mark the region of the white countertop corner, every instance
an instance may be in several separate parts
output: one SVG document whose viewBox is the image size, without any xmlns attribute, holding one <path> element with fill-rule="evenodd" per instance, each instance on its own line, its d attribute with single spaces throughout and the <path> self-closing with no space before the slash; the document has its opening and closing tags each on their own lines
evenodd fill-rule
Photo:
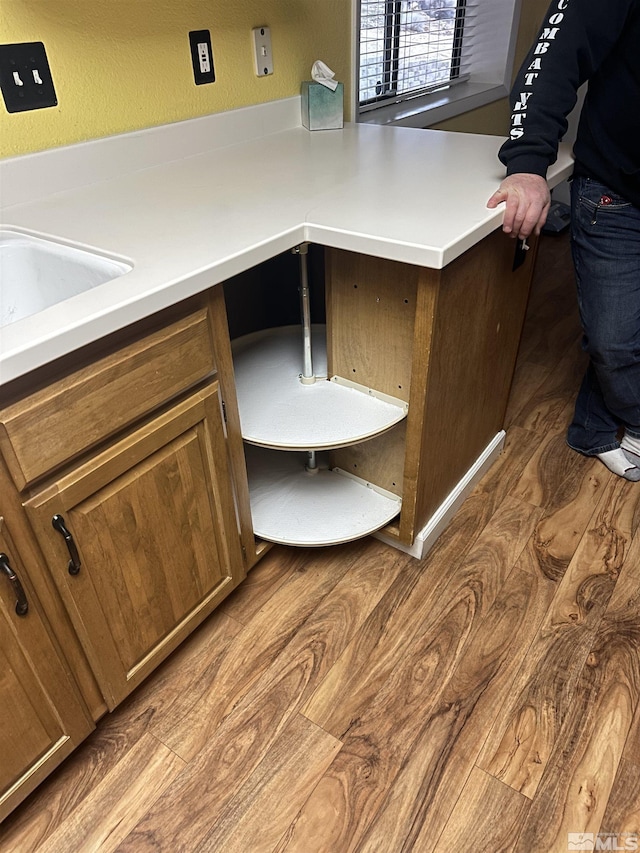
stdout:
<svg viewBox="0 0 640 853">
<path fill-rule="evenodd" d="M 175 151 L 178 130 L 185 136 L 184 149 L 192 155 L 144 166 L 144 131 L 130 135 L 137 169 L 129 172 L 103 165 L 99 182 L 92 181 L 82 145 L 63 155 L 79 161 L 88 183 L 2 207 L 1 227 L 23 229 L 128 260 L 134 267 L 128 274 L 3 328 L 0 333 L 0 384 L 5 383 L 77 348 L 229 278 L 306 240 L 325 245 L 439 269 L 501 225 L 502 210 L 488 211 L 485 203 L 505 174 L 496 154 L 502 140 L 496 137 L 367 125 L 346 125 L 343 130 L 310 132 L 298 125 L 293 127 L 289 102 L 271 120 L 263 104 L 255 116 L 261 128 L 253 137 L 238 142 L 238 133 L 250 126 L 250 113 L 230 116 L 229 144 L 224 144 L 224 115 L 216 117 L 217 137 L 212 149 L 201 150 L 204 124 L 198 120 L 168 126 L 168 149 Z M 548 177 L 552 185 L 567 177 L 573 167 L 569 151 L 564 149 Z M 114 161 L 126 158 L 127 138 L 114 137 Z M 161 131 L 155 128 L 146 140 L 156 159 Z M 101 146 L 101 163 L 109 153 L 108 139 Z"/>
</svg>

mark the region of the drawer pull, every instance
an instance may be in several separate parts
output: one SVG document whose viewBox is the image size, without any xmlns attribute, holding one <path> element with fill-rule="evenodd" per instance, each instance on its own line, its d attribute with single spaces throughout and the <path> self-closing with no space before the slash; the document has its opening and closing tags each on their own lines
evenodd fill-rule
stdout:
<svg viewBox="0 0 640 853">
<path fill-rule="evenodd" d="M 69 552 L 70 558 L 68 565 L 68 570 L 71 575 L 77 575 L 81 567 L 81 562 L 77 548 L 72 535 L 65 525 L 64 519 L 61 515 L 57 514 L 52 517 L 52 526 L 63 536 Z"/>
<path fill-rule="evenodd" d="M 8 556 L 4 553 L 0 553 L 0 569 L 6 576 L 12 585 L 17 599 L 15 609 L 16 615 L 23 616 L 27 614 L 29 605 L 23 588 L 17 575 L 10 565 Z"/>
</svg>

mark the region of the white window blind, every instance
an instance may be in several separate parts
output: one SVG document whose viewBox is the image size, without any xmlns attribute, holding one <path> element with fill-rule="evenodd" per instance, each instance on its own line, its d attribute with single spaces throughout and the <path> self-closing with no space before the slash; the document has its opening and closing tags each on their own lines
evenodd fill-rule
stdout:
<svg viewBox="0 0 640 853">
<path fill-rule="evenodd" d="M 359 45 L 358 101 L 360 112 L 421 95 L 442 87 L 468 79 L 473 55 L 473 40 L 478 0 L 360 0 Z"/>
</svg>

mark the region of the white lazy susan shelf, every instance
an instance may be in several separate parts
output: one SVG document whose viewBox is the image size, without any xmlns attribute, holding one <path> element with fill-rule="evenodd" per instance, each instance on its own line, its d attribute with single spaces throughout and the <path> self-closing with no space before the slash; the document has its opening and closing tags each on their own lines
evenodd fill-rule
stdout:
<svg viewBox="0 0 640 853">
<path fill-rule="evenodd" d="M 401 506 L 400 498 L 370 486 L 338 469 L 328 469 L 320 458 L 316 470 L 311 472 L 306 469 L 306 453 L 267 450 L 247 445 L 246 450 L 252 517 L 255 535 L 269 541 L 298 546 L 323 546 L 342 543 L 363 537 L 380 529 L 400 513 Z"/>
<path fill-rule="evenodd" d="M 363 537 L 383 527 L 400 513 L 400 498 L 336 468 L 330 469 L 325 459 L 314 459 L 315 469 L 308 470 L 309 453 L 357 444 L 389 430 L 406 416 L 407 404 L 378 396 L 368 391 L 327 379 L 325 326 L 314 326 L 312 330 L 313 371 L 316 381 L 306 385 L 300 379 L 303 369 L 303 334 L 300 326 L 288 326 L 257 332 L 236 340 L 233 346 L 234 368 L 242 433 L 245 444 L 254 534 L 268 541 L 301 546 L 319 546 L 335 544 Z"/>
<path fill-rule="evenodd" d="M 327 380 L 327 365 L 325 327 L 313 325 L 312 333 L 313 367 L 317 382 L 304 385 L 299 378 L 303 370 L 302 333 L 300 326 L 286 326 L 258 332 L 236 340 L 233 345 L 234 370 L 243 438 L 246 442 L 264 447 L 292 450 L 316 450 L 336 448 L 356 444 L 384 432 L 406 417 L 407 406 L 401 402 L 375 396 L 352 386 Z"/>
</svg>

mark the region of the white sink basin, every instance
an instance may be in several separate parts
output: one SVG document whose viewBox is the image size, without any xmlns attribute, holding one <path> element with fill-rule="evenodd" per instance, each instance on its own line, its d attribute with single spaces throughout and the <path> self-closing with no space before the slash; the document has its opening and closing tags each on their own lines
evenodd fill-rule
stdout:
<svg viewBox="0 0 640 853">
<path fill-rule="evenodd" d="M 0 326 L 5 326 L 36 313 L 96 286 L 114 279 L 130 271 L 133 267 L 127 263 L 30 234 L 8 229 L 0 229 Z"/>
</svg>

